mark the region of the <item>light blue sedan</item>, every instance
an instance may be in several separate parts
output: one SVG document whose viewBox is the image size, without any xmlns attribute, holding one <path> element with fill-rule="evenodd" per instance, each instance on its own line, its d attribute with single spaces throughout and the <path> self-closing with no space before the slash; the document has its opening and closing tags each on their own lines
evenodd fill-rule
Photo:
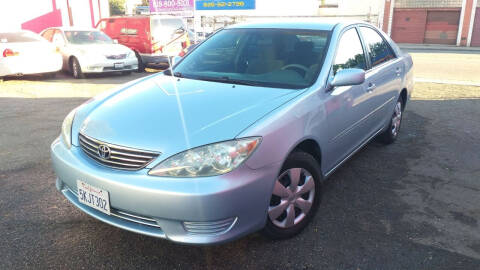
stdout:
<svg viewBox="0 0 480 270">
<path fill-rule="evenodd" d="M 259 230 L 269 237 L 279 239 L 292 237 L 306 227 L 320 205 L 323 180 L 375 136 L 385 143 L 394 143 L 399 133 L 404 108 L 413 90 L 412 58 L 401 52 L 392 40 L 378 29 L 366 23 L 295 22 L 291 23 L 248 24 L 229 27 L 212 35 L 167 71 L 131 82 L 121 87 L 91 99 L 68 114 L 63 123 L 60 137 L 52 143 L 51 152 L 54 169 L 57 175 L 56 187 L 69 201 L 86 213 L 104 222 L 130 231 L 188 244 L 208 244 L 228 241 Z"/>
</svg>

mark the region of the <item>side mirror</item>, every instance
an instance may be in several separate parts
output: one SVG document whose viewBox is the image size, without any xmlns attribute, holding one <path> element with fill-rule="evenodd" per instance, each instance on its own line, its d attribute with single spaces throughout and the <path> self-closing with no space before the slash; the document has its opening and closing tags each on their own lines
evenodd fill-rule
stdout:
<svg viewBox="0 0 480 270">
<path fill-rule="evenodd" d="M 339 71 L 338 71 L 329 84 L 331 87 L 342 86 L 358 85 L 363 83 L 365 80 L 365 71 L 362 69 L 350 68 L 352 69 L 343 69 Z"/>
<path fill-rule="evenodd" d="M 117 39 L 113 39 L 113 42 L 114 44 L 118 44 L 118 40 Z"/>
</svg>

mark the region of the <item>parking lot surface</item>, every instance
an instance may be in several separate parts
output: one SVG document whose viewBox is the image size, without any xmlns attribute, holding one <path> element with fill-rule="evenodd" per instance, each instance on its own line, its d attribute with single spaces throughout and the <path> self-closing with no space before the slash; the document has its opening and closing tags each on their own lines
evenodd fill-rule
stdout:
<svg viewBox="0 0 480 270">
<path fill-rule="evenodd" d="M 150 74 L 144 73 L 127 76 L 95 77 L 77 81 L 63 75 L 52 81 L 42 81 L 32 78 L 7 80 L 0 85 L 0 207 L 0 257 L 3 269 L 47 268 L 62 269 L 91 269 L 102 268 L 125 269 L 328 269 L 480 269 L 480 143 L 480 87 L 417 82 L 413 98 L 407 106 L 400 136 L 395 144 L 388 147 L 373 141 L 341 167 L 327 182 L 323 191 L 323 201 L 312 223 L 297 237 L 283 241 L 270 241 L 256 233 L 225 245 L 201 247 L 181 245 L 125 231 L 100 222 L 77 210 L 55 188 L 55 176 L 51 167 L 49 152 L 50 143 L 59 135 L 62 120 L 67 113 L 93 95 L 124 82 Z"/>
</svg>

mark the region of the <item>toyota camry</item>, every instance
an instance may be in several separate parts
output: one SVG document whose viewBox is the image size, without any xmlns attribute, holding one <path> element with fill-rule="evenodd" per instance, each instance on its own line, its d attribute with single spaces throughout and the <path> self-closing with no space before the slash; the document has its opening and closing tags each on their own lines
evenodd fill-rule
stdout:
<svg viewBox="0 0 480 270">
<path fill-rule="evenodd" d="M 311 221 L 321 204 L 322 182 L 374 137 L 388 145 L 398 138 L 405 107 L 413 90 L 412 58 L 403 53 L 389 37 L 372 25 L 359 22 L 296 22 L 291 23 L 261 23 L 230 26 L 215 33 L 166 71 L 133 81 L 89 100 L 69 113 L 62 124 L 61 135 L 51 144 L 51 154 L 57 178 L 56 187 L 73 205 L 98 220 L 129 231 L 189 244 L 207 244 L 224 242 L 258 231 L 271 238 L 282 239 L 297 235 Z"/>
</svg>

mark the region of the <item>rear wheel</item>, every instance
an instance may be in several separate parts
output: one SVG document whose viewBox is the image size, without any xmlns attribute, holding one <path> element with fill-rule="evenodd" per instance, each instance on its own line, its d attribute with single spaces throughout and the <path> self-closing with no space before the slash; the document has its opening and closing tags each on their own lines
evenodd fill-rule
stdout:
<svg viewBox="0 0 480 270">
<path fill-rule="evenodd" d="M 396 141 L 397 138 L 400 130 L 402 118 L 403 118 L 403 101 L 402 97 L 399 97 L 395 106 L 388 128 L 382 133 L 378 137 L 380 141 L 386 144 L 390 144 Z"/>
<path fill-rule="evenodd" d="M 145 70 L 145 64 L 143 62 L 141 57 L 138 52 L 135 52 L 135 54 L 137 58 L 138 63 L 138 67 L 137 72 L 144 72 Z"/>
<path fill-rule="evenodd" d="M 320 168 L 316 160 L 310 154 L 303 152 L 293 152 L 287 159 L 275 183 L 272 193 L 268 210 L 268 218 L 266 226 L 263 230 L 263 234 L 272 239 L 284 239 L 292 237 L 298 234 L 305 228 L 312 218 L 317 210 L 320 203 L 321 195 L 321 180 L 322 176 Z"/>
<path fill-rule="evenodd" d="M 73 77 L 77 79 L 81 79 L 85 77 L 84 73 L 82 72 L 81 67 L 77 59 L 78 58 L 73 57 L 70 64 L 71 66 L 71 70 Z"/>
</svg>

